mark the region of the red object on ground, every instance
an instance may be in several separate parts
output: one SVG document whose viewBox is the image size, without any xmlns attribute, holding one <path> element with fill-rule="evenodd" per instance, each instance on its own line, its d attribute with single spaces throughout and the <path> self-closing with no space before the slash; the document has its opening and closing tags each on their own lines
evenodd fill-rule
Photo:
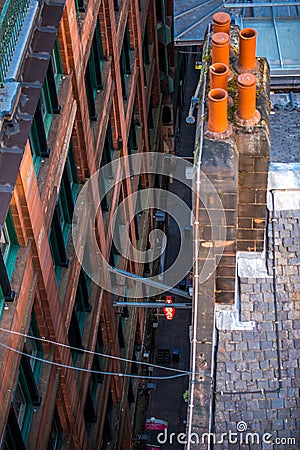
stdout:
<svg viewBox="0 0 300 450">
<path fill-rule="evenodd" d="M 163 420 L 157 419 L 154 416 L 153 418 L 147 419 L 146 418 L 145 430 L 154 430 L 158 431 L 163 430 L 168 428 L 168 422 Z"/>
</svg>

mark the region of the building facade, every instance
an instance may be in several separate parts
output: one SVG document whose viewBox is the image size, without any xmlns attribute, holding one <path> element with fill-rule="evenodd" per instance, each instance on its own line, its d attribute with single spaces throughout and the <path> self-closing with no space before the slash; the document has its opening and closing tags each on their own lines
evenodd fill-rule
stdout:
<svg viewBox="0 0 300 450">
<path fill-rule="evenodd" d="M 11 1 L 1 4 L 1 88 L 0 213 L 0 305 L 1 309 L 0 392 L 0 444 L 2 449 L 130 449 L 134 438 L 135 406 L 139 384 L 136 378 L 104 375 L 102 372 L 138 374 L 137 365 L 103 357 L 84 350 L 132 359 L 141 358 L 144 350 L 145 313 L 140 309 L 114 308 L 114 296 L 92 282 L 80 266 L 72 244 L 71 222 L 76 198 L 86 180 L 104 165 L 123 156 L 151 151 L 172 151 L 172 113 L 164 109 L 164 127 L 161 126 L 164 107 L 171 108 L 172 80 L 168 65 L 167 46 L 170 42 L 170 18 L 164 1 L 138 0 L 84 0 Z M 139 189 L 153 185 L 154 178 L 140 175 L 130 180 L 129 176 L 114 187 L 102 201 L 95 231 L 101 250 L 111 265 L 143 275 L 143 267 L 129 263 L 115 250 L 110 229 L 113 212 L 123 199 Z M 130 223 L 131 242 L 143 250 L 147 244 L 146 237 L 154 225 L 153 211 L 148 210 Z M 103 182 L 109 184 L 109 173 Z"/>
</svg>

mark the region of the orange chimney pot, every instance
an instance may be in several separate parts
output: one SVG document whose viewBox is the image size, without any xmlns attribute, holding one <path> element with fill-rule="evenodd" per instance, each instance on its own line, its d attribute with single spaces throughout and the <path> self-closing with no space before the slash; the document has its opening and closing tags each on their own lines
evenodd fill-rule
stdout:
<svg viewBox="0 0 300 450">
<path fill-rule="evenodd" d="M 211 132 L 219 133 L 223 133 L 228 129 L 227 110 L 228 95 L 226 91 L 220 88 L 216 88 L 211 90 L 208 95 L 209 103 L 209 116 L 207 129 Z"/>
<path fill-rule="evenodd" d="M 229 60 L 230 42 L 229 35 L 223 32 L 219 32 L 212 35 L 212 64 L 217 63 L 221 63 L 226 64 L 229 68 Z"/>
<path fill-rule="evenodd" d="M 228 66 L 223 63 L 215 63 L 210 66 L 209 70 L 210 76 L 210 89 L 221 88 L 225 90 L 226 91 L 228 91 L 228 79 L 230 72 Z"/>
<path fill-rule="evenodd" d="M 256 68 L 256 50 L 257 30 L 250 28 L 245 28 L 239 31 L 239 58 L 238 62 L 241 70 L 245 72 L 248 71 L 254 71 Z"/>
<path fill-rule="evenodd" d="M 248 73 L 244 73 L 238 76 L 238 107 L 237 114 L 239 118 L 245 120 L 250 120 L 255 118 L 256 112 L 256 78 L 254 74 Z"/>
<path fill-rule="evenodd" d="M 224 12 L 219 12 L 213 15 L 213 33 L 223 32 L 229 35 L 230 33 L 230 24 L 231 20 L 230 19 L 230 15 Z"/>
</svg>

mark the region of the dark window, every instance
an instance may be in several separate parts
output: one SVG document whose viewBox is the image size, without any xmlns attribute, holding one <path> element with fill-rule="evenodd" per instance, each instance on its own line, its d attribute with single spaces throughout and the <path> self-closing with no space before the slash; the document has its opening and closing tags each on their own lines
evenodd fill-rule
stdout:
<svg viewBox="0 0 300 450">
<path fill-rule="evenodd" d="M 56 114 L 60 112 L 60 106 L 58 102 L 58 91 L 60 84 L 58 81 L 61 80 L 61 76 L 58 76 L 62 73 L 62 69 L 60 57 L 58 44 L 56 44 L 55 50 L 53 50 L 49 63 L 46 75 L 42 89 L 40 99 L 40 106 L 41 112 L 46 134 L 47 137 L 53 120 L 53 114 Z"/>
<path fill-rule="evenodd" d="M 134 403 L 135 399 L 134 397 L 134 393 L 133 388 L 132 381 L 130 378 L 128 389 L 128 402 L 129 404 Z"/>
<path fill-rule="evenodd" d="M 6 301 L 13 300 L 13 293 L 11 289 L 10 282 L 14 269 L 17 257 L 19 247 L 17 238 L 11 213 L 9 210 L 4 225 L 0 231 L 0 253 L 1 251 L 0 260 L 0 319 L 2 314 L 4 303 Z"/>
<path fill-rule="evenodd" d="M 110 125 L 109 123 L 107 130 L 103 150 L 101 163 L 100 167 L 102 168 L 102 172 L 104 176 L 100 179 L 103 184 L 102 188 L 106 194 L 102 199 L 101 206 L 103 211 L 108 211 L 109 207 L 107 198 L 107 194 L 109 190 L 109 182 L 113 177 L 112 168 L 110 164 L 113 158 L 114 150 L 112 140 L 112 134 Z"/>
<path fill-rule="evenodd" d="M 165 105 L 163 108 L 162 117 L 162 123 L 164 124 L 168 124 L 172 121 L 172 117 L 171 108 L 169 106 Z"/>
<path fill-rule="evenodd" d="M 42 345 L 40 339 L 31 339 L 30 336 L 32 336 L 35 338 L 40 338 L 40 334 L 38 328 L 36 318 L 34 314 L 32 314 L 29 328 L 28 332 L 28 336 L 25 341 L 24 348 L 25 353 L 29 356 L 33 356 L 34 358 L 28 358 L 29 363 L 36 385 L 37 385 L 39 378 L 41 370 L 42 363 L 34 357 L 41 358 L 42 358 L 44 353 Z"/>
<path fill-rule="evenodd" d="M 83 333 L 86 319 L 87 315 L 91 310 L 91 304 L 89 303 L 90 291 L 90 281 L 85 273 L 82 268 L 80 274 L 75 298 L 75 302 L 72 314 L 68 335 L 70 346 L 77 348 L 75 349 L 71 349 L 71 352 L 74 364 L 76 364 L 78 357 L 78 353 L 81 353 L 81 349 L 83 349 Z"/>
<path fill-rule="evenodd" d="M 62 76 L 64 72 L 62 62 L 58 39 L 56 39 L 51 57 L 52 68 L 54 77 L 56 82 L 57 87 L 58 91 L 62 80 Z"/>
<path fill-rule="evenodd" d="M 11 277 L 14 269 L 17 253 L 19 248 L 18 243 L 17 236 L 15 230 L 11 212 L 9 210 L 3 227 L 0 233 L 0 250 L 9 276 Z"/>
<path fill-rule="evenodd" d="M 104 58 L 103 53 L 101 35 L 99 22 L 97 21 L 92 43 L 90 54 L 85 74 L 85 84 L 89 110 L 90 120 L 93 121 L 97 120 L 97 116 L 95 106 L 95 102 L 96 96 L 98 91 L 103 88 L 102 73 L 102 67 Z"/>
<path fill-rule="evenodd" d="M 114 242 L 112 242 L 112 244 L 111 248 L 109 264 L 113 267 L 116 267 L 118 263 L 118 259 L 120 255 L 120 253 L 116 246 Z"/>
<path fill-rule="evenodd" d="M 144 64 L 149 65 L 150 63 L 149 46 L 148 28 L 146 24 L 145 30 L 143 44 L 142 51 L 143 49 L 143 60 Z"/>
<path fill-rule="evenodd" d="M 149 107 L 147 120 L 148 124 L 148 128 L 149 130 L 153 130 L 154 128 L 153 111 L 153 107 L 151 99 L 150 98 L 150 102 Z"/>
<path fill-rule="evenodd" d="M 56 206 L 54 211 L 49 238 L 49 242 L 53 261 L 56 271 L 57 279 L 59 282 L 60 276 L 60 268 L 68 266 L 68 262 L 66 254 L 66 247 L 68 240 L 71 224 L 74 206 L 74 202 L 76 198 L 78 186 L 78 182 L 72 143 L 71 141 L 64 169 L 59 193 Z"/>
<path fill-rule="evenodd" d="M 104 426 L 103 437 L 101 445 L 101 449 L 106 449 L 107 447 L 111 442 L 113 438 L 112 429 L 112 420 L 113 404 L 112 400 L 111 393 L 109 393 L 105 418 Z"/>
<path fill-rule="evenodd" d="M 63 431 L 59 417 L 59 415 L 56 407 L 55 406 L 55 410 L 51 428 L 49 440 L 47 448 L 47 450 L 59 450 L 62 448 L 63 432 Z"/>
<path fill-rule="evenodd" d="M 107 358 L 97 354 L 95 354 L 93 360 L 92 369 L 99 372 L 105 372 L 106 370 L 106 366 Z M 102 331 L 100 327 L 99 326 L 98 332 L 95 350 L 96 353 L 101 353 L 106 354 L 108 351 L 108 349 L 105 350 L 104 344 L 103 342 Z M 96 380 L 98 384 L 103 382 L 104 378 L 104 374 L 98 373 L 100 374 L 93 374 L 95 379 Z"/>
<path fill-rule="evenodd" d="M 134 119 L 134 110 L 133 113 L 130 127 L 129 131 L 128 140 L 128 154 L 132 154 L 134 150 L 135 150 L 138 148 L 136 130 L 136 125 Z"/>
<path fill-rule="evenodd" d="M 123 329 L 123 318 L 120 318 L 118 328 L 118 336 L 119 344 L 121 349 L 125 348 L 125 343 Z"/>
<path fill-rule="evenodd" d="M 11 413 L 13 416 L 12 421 L 15 421 L 15 425 L 17 424 L 25 445 L 27 440 L 32 420 L 33 409 L 34 405 L 40 405 L 40 398 L 30 364 L 30 360 L 26 355 L 22 355 L 18 379 L 13 397 L 12 404 Z M 26 347 L 24 349 L 26 353 Z"/>
<path fill-rule="evenodd" d="M 128 25 L 127 23 L 125 30 L 124 38 L 122 48 L 120 60 L 120 66 L 121 76 L 122 88 L 123 98 L 126 99 L 127 97 L 126 87 L 127 75 L 131 74 L 130 59 L 130 38 Z"/>
<path fill-rule="evenodd" d="M 38 175 L 42 158 L 48 158 L 50 151 L 48 147 L 46 133 L 43 118 L 41 107 L 41 103 L 39 100 L 37 107 L 33 120 L 29 135 L 29 140 L 31 152 L 33 160 L 33 164 L 35 169 L 36 175 Z"/>
<path fill-rule="evenodd" d="M 13 406 L 11 405 L 9 413 L 7 425 L 5 435 L 4 446 L 4 450 L 26 450 L 25 444 L 18 424 L 17 418 L 14 411 Z"/>
<path fill-rule="evenodd" d="M 87 393 L 84 411 L 84 415 L 85 421 L 87 428 L 88 433 L 90 433 L 91 429 L 91 425 L 97 421 L 97 416 L 95 406 L 95 392 L 96 394 L 98 388 L 98 384 L 97 381 L 93 375 L 92 373 L 90 379 L 89 383 L 89 387 Z"/>
<path fill-rule="evenodd" d="M 84 0 L 75 0 L 75 4 L 76 12 L 84 12 L 85 10 L 85 4 Z"/>
<path fill-rule="evenodd" d="M 157 21 L 162 22 L 164 17 L 163 6 L 163 0 L 156 0 L 156 13 Z"/>
</svg>

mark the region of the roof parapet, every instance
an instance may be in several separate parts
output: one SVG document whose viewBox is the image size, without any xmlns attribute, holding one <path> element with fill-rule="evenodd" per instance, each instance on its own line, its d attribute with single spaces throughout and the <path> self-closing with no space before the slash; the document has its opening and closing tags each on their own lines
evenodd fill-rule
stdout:
<svg viewBox="0 0 300 450">
<path fill-rule="evenodd" d="M 0 101 L 1 105 L 0 118 L 0 131 L 5 120 L 11 121 L 16 110 L 20 95 L 21 85 L 19 81 L 19 77 L 23 59 L 27 49 L 30 34 L 37 15 L 39 5 L 37 0 L 7 0 L 1 13 L 0 18 Z"/>
<path fill-rule="evenodd" d="M 4 80 L 18 40 L 19 38 L 19 34 L 23 25 L 25 17 L 30 5 L 30 0 L 7 0 L 1 13 L 0 18 L 0 87 L 3 87 Z"/>
</svg>

